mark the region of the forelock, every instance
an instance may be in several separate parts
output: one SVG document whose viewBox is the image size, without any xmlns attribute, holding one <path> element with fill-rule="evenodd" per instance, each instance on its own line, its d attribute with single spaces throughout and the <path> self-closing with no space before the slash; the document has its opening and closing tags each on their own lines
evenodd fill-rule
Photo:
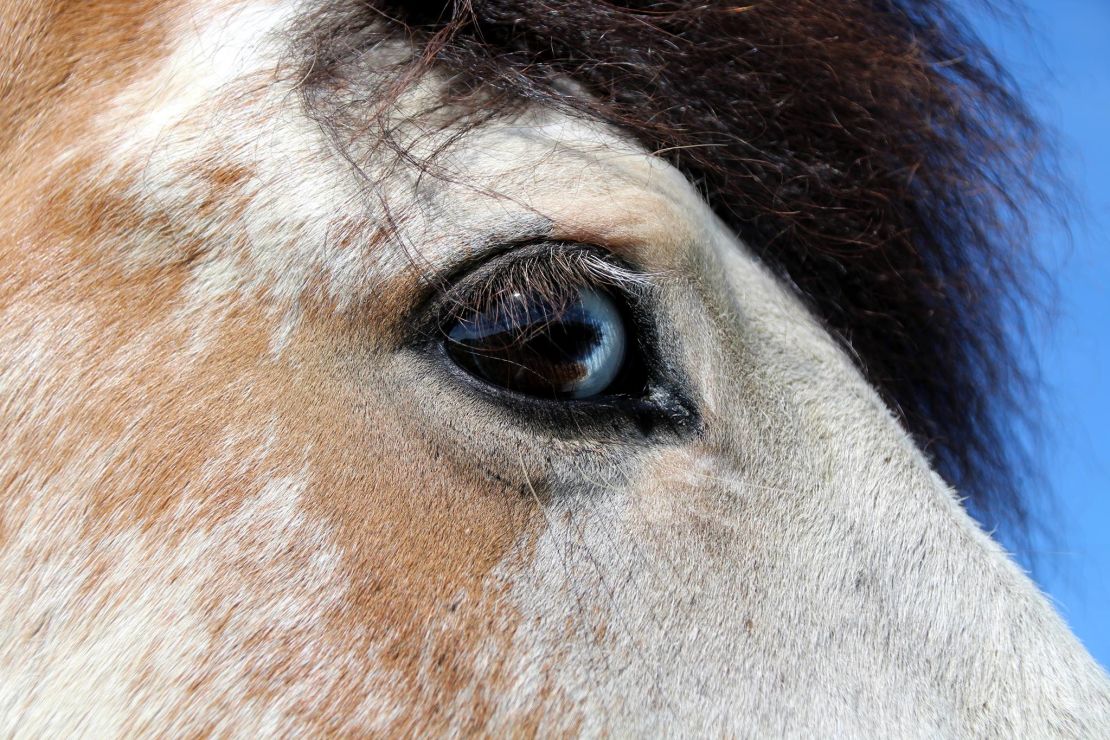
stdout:
<svg viewBox="0 0 1110 740">
<path fill-rule="evenodd" d="M 326 127 L 333 122 L 314 105 L 316 91 L 350 83 L 342 78 L 362 55 L 400 38 L 413 49 L 390 73 L 390 84 L 376 87 L 382 112 L 429 69 L 447 73 L 442 103 L 477 122 L 524 105 L 540 105 L 600 119 L 623 130 L 688 175 L 720 217 L 801 296 L 839 340 L 938 467 L 987 526 L 1009 525 L 1009 535 L 1020 544 L 1027 514 L 1018 492 L 1031 467 L 1018 427 L 1035 422 L 1034 383 L 1021 355 L 1023 306 L 1038 295 L 1041 274 L 1028 241 L 1029 207 L 1044 202 L 1049 170 L 1038 127 L 1021 102 L 1012 83 L 956 13 L 938 0 L 835 3 L 795 0 L 740 5 L 722 2 L 645 2 L 464 0 L 448 3 L 338 0 L 306 19 L 301 33 L 306 99 Z"/>
</svg>

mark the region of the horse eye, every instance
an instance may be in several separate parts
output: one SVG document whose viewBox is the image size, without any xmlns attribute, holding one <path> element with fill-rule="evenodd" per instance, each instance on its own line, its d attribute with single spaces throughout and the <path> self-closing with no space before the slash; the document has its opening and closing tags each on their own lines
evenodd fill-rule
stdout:
<svg viewBox="0 0 1110 740">
<path fill-rule="evenodd" d="M 502 296 L 489 307 L 456 319 L 446 332 L 446 348 L 449 355 L 458 365 L 484 381 L 522 394 L 551 399 L 586 399 L 600 396 L 611 390 L 624 365 L 628 341 L 626 327 L 620 311 L 611 298 L 592 288 L 582 288 L 559 300 L 518 292 Z"/>
</svg>

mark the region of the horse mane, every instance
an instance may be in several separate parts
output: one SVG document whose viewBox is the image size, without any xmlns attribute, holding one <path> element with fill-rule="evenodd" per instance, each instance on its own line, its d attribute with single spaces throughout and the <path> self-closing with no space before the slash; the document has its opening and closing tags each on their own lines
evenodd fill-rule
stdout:
<svg viewBox="0 0 1110 740">
<path fill-rule="evenodd" d="M 1022 358 L 1028 306 L 1036 303 L 1041 272 L 1031 246 L 1028 207 L 1046 203 L 1051 173 L 1038 124 L 1021 101 L 1014 84 L 958 14 L 939 0 L 862 0 L 839 3 L 787 0 L 739 5 L 701 0 L 657 2 L 462 0 L 447 3 L 337 0 L 305 23 L 305 88 L 329 84 L 349 60 L 389 38 L 407 38 L 419 52 L 397 75 L 393 96 L 431 69 L 444 70 L 450 82 L 444 98 L 479 118 L 533 104 L 608 121 L 681 170 L 697 185 L 719 217 L 801 296 L 848 352 L 936 466 L 987 528 L 1001 528 L 1020 546 L 1030 522 L 1021 483 L 1031 471 L 1030 436 L 1036 408 L 1036 374 Z"/>
</svg>

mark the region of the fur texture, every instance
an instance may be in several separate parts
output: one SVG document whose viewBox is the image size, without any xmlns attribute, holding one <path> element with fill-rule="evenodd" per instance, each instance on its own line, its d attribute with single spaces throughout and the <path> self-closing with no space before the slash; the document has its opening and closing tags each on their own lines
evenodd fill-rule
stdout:
<svg viewBox="0 0 1110 740">
<path fill-rule="evenodd" d="M 371 88 L 379 111 L 430 67 L 445 71 L 451 81 L 438 100 L 477 125 L 500 113 L 513 114 L 525 105 L 540 105 L 607 121 L 677 167 L 698 187 L 714 210 L 822 319 L 917 440 L 935 466 L 966 498 L 987 529 L 1002 528 L 1015 543 L 1024 543 L 1028 512 L 1020 494 L 1033 469 L 1014 427 L 1036 421 L 1036 396 L 1018 350 L 1022 320 L 1040 292 L 1038 270 L 1025 225 L 1051 179 L 1039 133 L 1008 78 L 945 3 L 932 0 L 839 3 L 787 0 L 739 5 L 728 2 L 561 2 L 556 4 L 497 0 L 414 3 L 331 3 L 304 30 L 306 96 L 360 79 L 345 80 L 348 66 L 387 37 L 409 37 L 419 46 L 416 59 L 393 70 L 393 80 Z M 375 140 L 389 141 L 389 128 L 375 129 Z M 346 125 L 323 110 L 324 125 Z M 378 24 L 383 16 L 405 24 Z"/>
<path fill-rule="evenodd" d="M 360 734 L 569 733 L 1097 736 L 1110 730 L 1110 683 L 1028 579 L 976 525 L 848 354 L 787 283 L 709 205 L 687 175 L 605 120 L 527 104 L 475 124 L 472 106 L 457 103 L 450 66 L 406 76 L 428 48 L 380 14 L 323 79 L 310 79 L 302 62 L 320 11 L 267 0 L 188 3 L 2 3 L 8 45 L 34 52 L 7 58 L 6 121 L 0 214 L 0 733 L 22 736 L 85 734 Z M 420 334 L 421 316 L 461 268 L 534 241 L 593 245 L 638 274 L 655 330 L 659 369 L 697 404 L 697 428 L 656 434 L 617 414 L 525 411 L 462 380 Z"/>
</svg>

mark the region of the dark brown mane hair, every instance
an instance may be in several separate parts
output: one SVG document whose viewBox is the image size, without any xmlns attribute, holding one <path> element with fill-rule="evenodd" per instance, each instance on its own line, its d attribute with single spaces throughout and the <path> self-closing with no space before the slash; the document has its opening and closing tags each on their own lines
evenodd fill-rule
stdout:
<svg viewBox="0 0 1110 740">
<path fill-rule="evenodd" d="M 1006 75 L 959 15 L 940 0 L 752 0 L 748 2 L 622 2 L 599 0 L 457 0 L 445 3 L 384 0 L 338 0 L 305 23 L 305 91 L 332 86 L 344 65 L 389 38 L 408 38 L 418 51 L 380 95 L 388 100 L 433 67 L 450 75 L 444 103 L 468 108 L 477 120 L 528 105 L 547 106 L 610 122 L 686 173 L 723 220 L 798 293 L 844 345 L 942 473 L 988 528 L 1005 527 L 1011 542 L 1020 543 L 1028 515 L 1020 493 L 1030 456 L 1021 429 L 1031 418 L 1035 388 L 1022 354 L 1024 305 L 1035 295 L 1041 274 L 1029 245 L 1027 207 L 1044 203 L 1045 165 L 1038 128 Z M 573 95 L 564 81 L 576 81 L 589 95 Z"/>
</svg>

